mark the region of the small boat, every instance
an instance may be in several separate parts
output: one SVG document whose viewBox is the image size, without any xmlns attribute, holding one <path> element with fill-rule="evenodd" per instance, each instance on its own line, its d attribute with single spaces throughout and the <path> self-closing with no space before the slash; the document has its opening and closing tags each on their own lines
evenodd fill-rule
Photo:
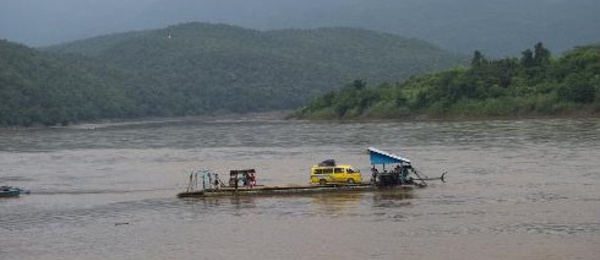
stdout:
<svg viewBox="0 0 600 260">
<path fill-rule="evenodd" d="M 3 185 L 5 186 L 0 186 L 0 197 L 17 197 L 23 194 L 28 194 L 29 192 L 23 189 L 17 187 L 9 186 Z"/>
<path fill-rule="evenodd" d="M 313 182 L 307 185 L 289 186 L 270 186 L 256 185 L 256 172 L 254 169 L 234 170 L 230 170 L 230 177 L 227 185 L 220 180 L 218 175 L 207 169 L 199 171 L 191 170 L 189 184 L 186 190 L 176 195 L 180 198 L 195 197 L 247 196 L 272 195 L 286 195 L 319 193 L 336 192 L 351 192 L 374 191 L 390 188 L 422 188 L 427 186 L 426 181 L 433 180 L 444 180 L 444 172 L 441 177 L 435 178 L 422 177 L 411 165 L 409 160 L 405 158 L 370 147 L 366 150 L 369 152 L 372 166 L 372 176 L 369 182 L 319 182 Z M 202 181 L 202 189 L 198 188 L 198 175 L 201 175 Z M 376 165 L 383 165 L 381 173 L 376 167 Z M 387 165 L 393 165 L 392 169 L 388 171 L 385 167 Z M 238 184 L 241 180 L 242 185 Z"/>
</svg>

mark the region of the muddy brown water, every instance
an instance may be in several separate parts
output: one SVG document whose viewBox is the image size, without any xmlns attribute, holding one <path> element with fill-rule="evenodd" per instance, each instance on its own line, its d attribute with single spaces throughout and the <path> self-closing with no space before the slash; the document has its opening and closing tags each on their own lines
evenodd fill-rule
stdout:
<svg viewBox="0 0 600 260">
<path fill-rule="evenodd" d="M 532 120 L 520 121 L 319 123 L 261 119 L 197 120 L 124 123 L 47 129 L 0 130 L 0 183 L 29 189 L 32 194 L 12 199 L 0 198 L 0 259 L 600 259 L 600 120 Z M 307 184 L 309 166 L 326 159 L 352 164 L 367 174 L 370 166 L 366 149 L 369 145 L 410 158 L 420 172 L 434 178 L 447 170 L 447 183 L 434 182 L 427 188 L 414 190 L 321 195 L 194 199 L 177 199 L 176 194 L 186 188 L 189 169 L 208 168 L 224 174 L 230 169 L 255 168 L 258 172 L 258 183 L 266 185 Z"/>
</svg>

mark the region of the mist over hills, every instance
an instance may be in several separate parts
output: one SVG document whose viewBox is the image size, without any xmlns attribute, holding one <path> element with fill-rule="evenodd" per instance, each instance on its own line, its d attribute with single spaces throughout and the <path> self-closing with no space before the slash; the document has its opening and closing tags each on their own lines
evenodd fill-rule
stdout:
<svg viewBox="0 0 600 260">
<path fill-rule="evenodd" d="M 4 100 L 16 100 L 9 106 L 0 107 L 5 112 L 0 120 L 0 125 L 44 123 L 49 125 L 97 119 L 200 115 L 209 113 L 266 111 L 297 108 L 313 97 L 357 79 L 365 80 L 372 84 L 401 81 L 413 75 L 447 68 L 465 63 L 464 57 L 451 54 L 430 43 L 389 34 L 350 28 L 325 28 L 306 30 L 289 30 L 261 31 L 223 24 L 185 23 L 160 29 L 137 31 L 100 36 L 36 50 L 5 41 L 0 58 L 6 60 L 1 66 L 6 73 L 0 74 L 0 97 Z M 42 57 L 44 64 L 31 62 L 31 56 Z M 91 99 L 90 105 L 79 106 Z M 40 71 L 32 76 L 31 70 Z"/>
<path fill-rule="evenodd" d="M 261 30 L 328 27 L 334 26 L 357 27 L 396 34 L 405 37 L 422 39 L 436 44 L 447 50 L 470 54 L 477 49 L 489 55 L 502 57 L 516 55 L 522 50 L 541 40 L 557 54 L 574 46 L 600 42 L 600 18 L 597 14 L 600 10 L 600 0 L 453 0 L 318 0 L 308 1 L 286 0 L 125 0 L 58 0 L 48 1 L 28 0 L 10 1 L 0 2 L 0 37 L 32 46 L 42 46 L 118 32 L 165 27 L 169 25 L 194 21 L 231 24 Z"/>
</svg>

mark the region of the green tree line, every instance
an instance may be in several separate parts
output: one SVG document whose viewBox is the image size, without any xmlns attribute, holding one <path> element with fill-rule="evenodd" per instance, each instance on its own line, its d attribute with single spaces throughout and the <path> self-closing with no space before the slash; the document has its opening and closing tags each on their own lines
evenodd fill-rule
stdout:
<svg viewBox="0 0 600 260">
<path fill-rule="evenodd" d="M 597 115 L 600 111 L 600 45 L 579 46 L 559 57 L 553 57 L 548 49 L 540 42 L 531 49 L 524 50 L 519 57 L 489 60 L 479 51 L 475 51 L 469 67 L 456 67 L 445 71 L 412 77 L 401 83 L 391 84 L 387 83 L 367 88 L 365 80 L 356 80 L 337 91 L 332 91 L 314 99 L 305 107 L 298 110 L 294 116 L 301 118 L 327 119 L 384 118 L 479 118 L 529 116 L 586 115 Z"/>
</svg>

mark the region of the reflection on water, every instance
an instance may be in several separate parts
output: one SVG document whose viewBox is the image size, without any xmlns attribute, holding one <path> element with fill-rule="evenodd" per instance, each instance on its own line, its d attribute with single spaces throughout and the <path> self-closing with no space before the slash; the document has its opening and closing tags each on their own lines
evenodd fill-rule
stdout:
<svg viewBox="0 0 600 260">
<path fill-rule="evenodd" d="M 600 120 L 549 120 L 458 122 L 356 122 L 336 123 L 266 120 L 192 120 L 144 123 L 96 125 L 95 130 L 77 127 L 27 130 L 0 130 L 0 183 L 26 188 L 33 193 L 16 199 L 0 199 L 0 258 L 39 259 L 188 259 L 209 255 L 211 259 L 236 259 L 242 257 L 265 259 L 395 259 L 402 257 L 417 259 L 466 259 L 475 255 L 487 259 L 595 259 L 600 241 L 600 173 Z M 354 165 L 365 173 L 370 167 L 365 148 L 375 146 L 410 158 L 421 173 L 434 177 L 448 170 L 447 184 L 433 183 L 426 189 L 393 189 L 381 191 L 280 196 L 177 199 L 175 195 L 186 188 L 189 169 L 207 168 L 226 174 L 230 169 L 257 168 L 259 183 L 265 185 L 306 185 L 311 165 L 329 158 Z M 423 251 L 423 244 L 435 249 Z"/>
<path fill-rule="evenodd" d="M 410 201 L 409 200 L 414 198 L 414 192 L 412 188 L 406 189 L 388 189 L 378 192 L 373 195 L 373 207 L 389 208 L 404 207 L 410 205 Z"/>
<path fill-rule="evenodd" d="M 343 215 L 358 214 L 356 209 L 359 208 L 361 202 L 364 198 L 365 194 L 358 192 L 349 192 L 345 193 L 339 193 L 317 194 L 310 196 L 311 200 L 311 204 L 312 212 L 316 212 L 320 214 L 331 215 L 337 215 L 335 216 Z"/>
<path fill-rule="evenodd" d="M 201 205 L 204 212 L 228 212 L 233 215 L 245 215 L 254 214 L 258 215 L 289 216 L 313 217 L 320 216 L 332 217 L 351 216 L 356 217 L 360 216 L 367 217 L 372 214 L 381 216 L 382 215 L 373 211 L 379 209 L 390 212 L 396 208 L 410 206 L 410 199 L 414 198 L 413 188 L 405 189 L 383 189 L 378 191 L 350 192 L 333 192 L 321 194 L 289 195 L 279 195 L 254 197 L 250 196 L 224 197 L 190 198 L 181 199 L 184 203 L 194 207 Z M 371 207 L 371 210 L 365 211 L 365 207 Z"/>
</svg>

